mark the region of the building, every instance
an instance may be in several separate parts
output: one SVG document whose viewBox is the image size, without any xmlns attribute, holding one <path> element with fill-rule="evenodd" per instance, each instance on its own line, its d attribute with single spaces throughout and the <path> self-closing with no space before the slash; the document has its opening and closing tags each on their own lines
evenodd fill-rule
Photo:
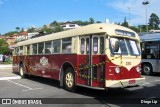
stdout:
<svg viewBox="0 0 160 107">
<path fill-rule="evenodd" d="M 64 29 L 72 29 L 80 27 L 78 24 L 74 24 L 74 23 L 67 21 L 69 22 L 66 22 L 60 26 Z"/>
<path fill-rule="evenodd" d="M 17 35 L 16 39 L 16 42 L 23 41 L 28 39 L 28 32 L 24 31 L 25 32 L 21 32 Z"/>
</svg>

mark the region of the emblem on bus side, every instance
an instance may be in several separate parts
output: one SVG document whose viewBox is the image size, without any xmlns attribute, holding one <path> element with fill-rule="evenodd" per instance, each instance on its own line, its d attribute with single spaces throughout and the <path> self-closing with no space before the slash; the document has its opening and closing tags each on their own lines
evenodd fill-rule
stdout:
<svg viewBox="0 0 160 107">
<path fill-rule="evenodd" d="M 48 64 L 48 59 L 46 57 L 42 57 L 40 60 L 40 64 L 42 64 L 44 66 Z"/>
</svg>

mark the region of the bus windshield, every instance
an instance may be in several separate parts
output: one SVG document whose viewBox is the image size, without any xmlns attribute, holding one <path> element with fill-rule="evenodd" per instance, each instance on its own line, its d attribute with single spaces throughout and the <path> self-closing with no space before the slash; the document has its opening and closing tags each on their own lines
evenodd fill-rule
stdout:
<svg viewBox="0 0 160 107">
<path fill-rule="evenodd" d="M 134 40 L 129 39 L 117 38 L 110 38 L 110 48 L 112 53 L 114 54 L 129 55 L 127 54 L 134 55 L 140 55 L 140 53 L 139 49 L 137 45 L 137 42 Z"/>
</svg>

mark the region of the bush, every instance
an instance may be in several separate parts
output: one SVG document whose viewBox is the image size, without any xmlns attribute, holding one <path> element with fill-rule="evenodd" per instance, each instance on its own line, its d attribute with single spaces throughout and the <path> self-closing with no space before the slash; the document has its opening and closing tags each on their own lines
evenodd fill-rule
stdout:
<svg viewBox="0 0 160 107">
<path fill-rule="evenodd" d="M 7 58 L 5 62 L 2 62 L 2 64 L 11 64 L 12 62 L 11 58 Z"/>
</svg>

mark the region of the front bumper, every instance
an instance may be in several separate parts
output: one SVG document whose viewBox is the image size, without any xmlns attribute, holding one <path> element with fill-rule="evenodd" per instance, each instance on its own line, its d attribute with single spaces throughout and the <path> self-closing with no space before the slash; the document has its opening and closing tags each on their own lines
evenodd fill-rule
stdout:
<svg viewBox="0 0 160 107">
<path fill-rule="evenodd" d="M 134 78 L 130 79 L 116 80 L 106 80 L 105 83 L 105 87 L 110 88 L 122 88 L 135 86 L 143 84 L 145 82 L 145 78 L 144 77 L 142 78 Z"/>
</svg>

